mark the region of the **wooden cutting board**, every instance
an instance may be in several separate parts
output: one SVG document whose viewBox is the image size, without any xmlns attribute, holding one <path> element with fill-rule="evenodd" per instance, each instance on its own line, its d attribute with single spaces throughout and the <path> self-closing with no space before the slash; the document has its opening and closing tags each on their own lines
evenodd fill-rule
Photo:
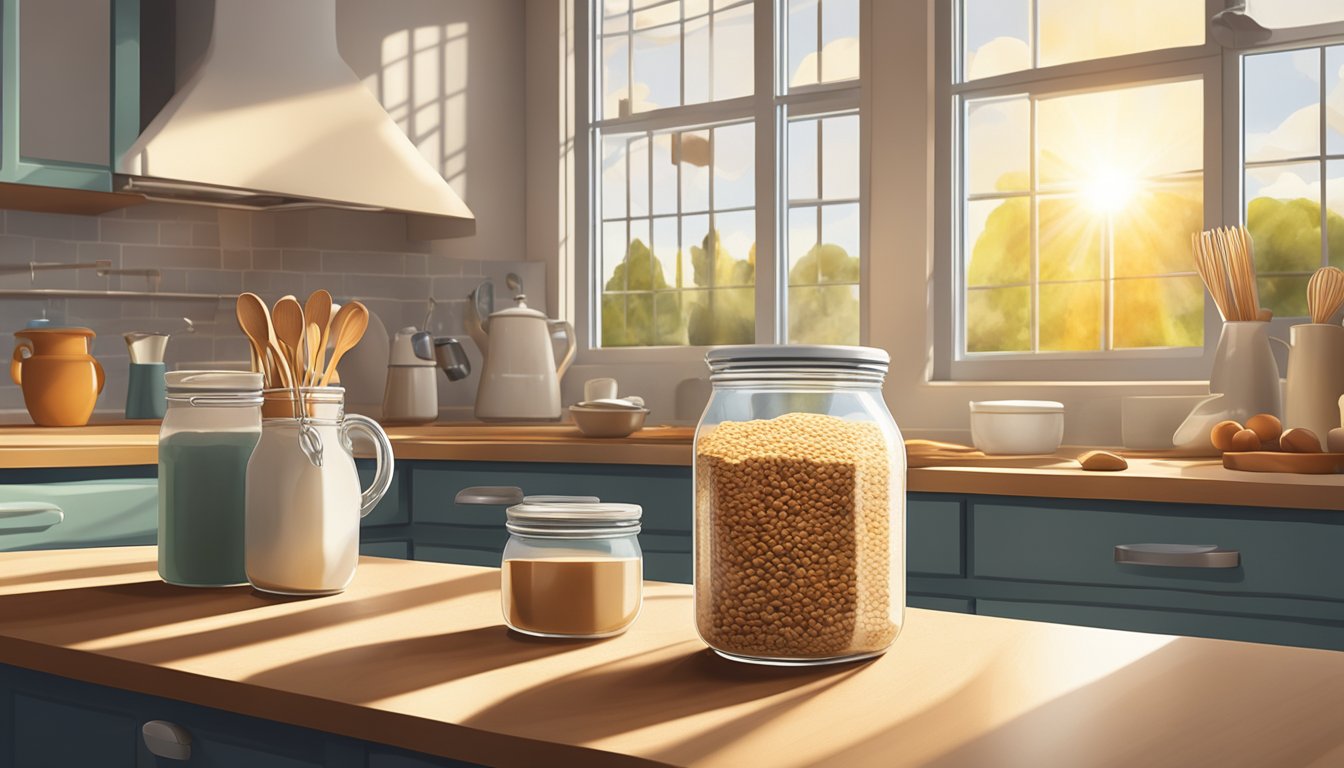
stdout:
<svg viewBox="0 0 1344 768">
<path fill-rule="evenodd" d="M 1282 472 L 1302 474 L 1332 474 L 1344 472 L 1344 453 L 1299 453 L 1260 451 L 1249 452 L 1228 452 L 1223 454 L 1222 461 L 1225 468 L 1233 470 L 1256 472 Z"/>
</svg>

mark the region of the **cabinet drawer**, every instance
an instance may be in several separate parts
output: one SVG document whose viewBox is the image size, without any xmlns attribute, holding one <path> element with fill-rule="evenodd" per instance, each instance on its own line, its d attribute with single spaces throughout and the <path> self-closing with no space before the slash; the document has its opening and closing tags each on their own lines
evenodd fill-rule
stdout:
<svg viewBox="0 0 1344 768">
<path fill-rule="evenodd" d="M 455 523 L 478 524 L 488 521 L 503 521 L 502 509 L 453 503 L 456 493 L 464 488 L 474 486 L 520 486 L 527 494 L 584 495 L 598 496 L 605 501 L 635 503 L 643 507 L 643 526 L 646 531 L 671 531 L 690 532 L 692 523 L 692 490 L 690 468 L 628 465 L 566 465 L 518 463 L 436 462 L 411 464 L 412 515 L 416 523 Z"/>
<path fill-rule="evenodd" d="M 0 524 L 0 551 L 7 551 L 154 544 L 157 538 L 158 491 L 156 478 L 95 480 L 55 483 L 0 485 L 0 502 L 39 502 L 57 505 L 64 513 L 63 521 L 43 530 L 19 528 L 7 531 Z"/>
<path fill-rule="evenodd" d="M 7 755 L 0 751 L 0 757 L 12 758 L 14 766 L 31 766 L 35 768 L 65 768 L 69 766 L 105 766 L 109 768 L 133 768 L 136 764 L 136 722 L 124 713 L 49 700 L 44 697 L 16 694 L 13 698 L 14 706 L 12 751 Z"/>
<path fill-rule="evenodd" d="M 403 503 L 406 481 L 409 472 L 395 464 L 393 479 L 386 494 L 365 517 L 361 518 L 361 527 L 368 527 L 384 525 L 396 525 L 409 523 L 409 510 Z M 360 459 L 356 461 L 361 488 L 368 488 L 375 474 L 375 462 L 370 459 Z"/>
<path fill-rule="evenodd" d="M 940 500 L 910 496 L 907 501 L 906 544 L 907 572 L 913 574 L 960 576 L 964 574 L 963 553 L 963 527 L 962 502 L 958 500 Z"/>
<path fill-rule="evenodd" d="M 972 504 L 974 577 L 1111 586 L 1162 588 L 1215 593 L 1278 595 L 1344 600 L 1344 516 L 1284 512 L 1281 517 L 1255 519 L 1232 510 L 1214 509 L 1209 511 L 1136 504 L 1121 508 L 1072 501 L 1073 506 L 978 503 Z M 1228 568 L 1200 568 L 1121 564 L 1114 563 L 1114 546 L 1135 543 L 1202 544 L 1240 551 L 1240 566 Z"/>
</svg>

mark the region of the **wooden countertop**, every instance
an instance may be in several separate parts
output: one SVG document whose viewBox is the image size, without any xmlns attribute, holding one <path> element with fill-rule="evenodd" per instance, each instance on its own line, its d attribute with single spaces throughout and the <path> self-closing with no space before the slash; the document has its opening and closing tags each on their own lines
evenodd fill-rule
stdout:
<svg viewBox="0 0 1344 768">
<path fill-rule="evenodd" d="M 490 765 L 867 766 L 1182 766 L 1339 765 L 1344 759 L 1344 653 L 1124 632 L 911 609 L 892 651 L 872 662 L 808 669 L 757 667 L 721 660 L 694 636 L 690 587 L 649 582 L 643 614 L 627 634 L 602 641 L 547 641 L 510 634 L 501 623 L 496 569 L 364 558 L 352 586 L 343 595 L 303 600 L 267 597 L 244 587 L 218 590 L 180 589 L 158 581 L 152 547 L 0 554 L 0 663 Z"/>
<path fill-rule="evenodd" d="M 1344 476 L 1238 472 L 1225 469 L 1214 459 L 1139 452 L 1128 454 L 1129 469 L 1119 472 L 1083 472 L 1072 458 L 1086 449 L 1064 447 L 1057 456 L 948 459 L 948 465 L 910 468 L 908 475 L 909 491 L 1108 500 L 1122 500 L 1344 511 Z M 438 424 L 423 426 L 391 426 L 387 428 L 397 459 L 454 461 L 596 463 L 689 466 L 692 460 L 692 427 L 649 427 L 625 439 L 586 439 L 572 425 L 531 425 Z M 0 468 L 145 465 L 157 463 L 157 422 L 120 422 L 77 428 L 45 428 L 30 426 L 0 426 Z"/>
</svg>

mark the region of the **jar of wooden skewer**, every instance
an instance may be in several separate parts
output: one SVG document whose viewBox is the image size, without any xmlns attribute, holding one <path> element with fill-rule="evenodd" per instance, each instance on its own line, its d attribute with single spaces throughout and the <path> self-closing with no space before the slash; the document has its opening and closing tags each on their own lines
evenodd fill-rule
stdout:
<svg viewBox="0 0 1344 768">
<path fill-rule="evenodd" d="M 1192 246 L 1197 270 L 1224 320 L 1210 378 L 1210 393 L 1223 395 L 1220 404 L 1224 419 L 1244 420 L 1260 412 L 1283 416 L 1279 371 L 1270 347 L 1269 322 L 1273 314 L 1260 306 L 1255 270 L 1252 238 L 1246 227 L 1228 227 L 1192 234 Z"/>
</svg>

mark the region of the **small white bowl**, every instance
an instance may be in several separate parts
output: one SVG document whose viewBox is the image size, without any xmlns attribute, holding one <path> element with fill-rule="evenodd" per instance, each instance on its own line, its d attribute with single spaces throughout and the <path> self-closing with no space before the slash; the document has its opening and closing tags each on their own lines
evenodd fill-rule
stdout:
<svg viewBox="0 0 1344 768">
<path fill-rule="evenodd" d="M 1062 442 L 1064 421 L 1063 404 L 1055 401 L 1002 400 L 998 401 L 974 401 L 970 403 L 972 440 L 975 447 L 988 455 L 1026 455 L 1049 454 L 1055 452 Z"/>
<path fill-rule="evenodd" d="M 625 437 L 642 428 L 649 410 L 644 408 L 583 407 L 574 404 L 569 409 L 579 430 L 587 437 L 602 438 L 614 438 Z"/>
</svg>

